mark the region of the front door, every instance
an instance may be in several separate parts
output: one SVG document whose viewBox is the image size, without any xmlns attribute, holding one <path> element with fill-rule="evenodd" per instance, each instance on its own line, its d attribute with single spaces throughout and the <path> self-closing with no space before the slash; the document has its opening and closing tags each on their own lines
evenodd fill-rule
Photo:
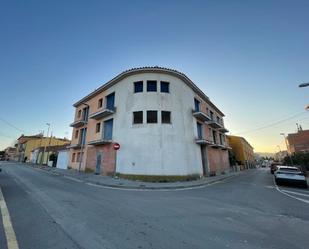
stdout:
<svg viewBox="0 0 309 249">
<path fill-rule="evenodd" d="M 95 174 L 100 174 L 101 170 L 101 168 L 102 154 L 99 152 L 98 151 L 96 158 L 96 167 Z"/>
<path fill-rule="evenodd" d="M 209 171 L 208 167 L 207 152 L 207 147 L 202 145 L 201 148 L 201 155 L 203 170 L 203 174 L 204 176 L 208 175 Z"/>
</svg>

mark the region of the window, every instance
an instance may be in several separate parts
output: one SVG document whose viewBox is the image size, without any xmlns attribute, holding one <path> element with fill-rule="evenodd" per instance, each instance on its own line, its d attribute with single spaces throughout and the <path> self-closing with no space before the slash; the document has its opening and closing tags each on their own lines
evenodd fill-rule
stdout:
<svg viewBox="0 0 309 249">
<path fill-rule="evenodd" d="M 210 119 L 213 120 L 213 114 L 214 114 L 211 110 L 210 112 Z"/>
<path fill-rule="evenodd" d="M 133 124 L 142 124 L 143 122 L 143 111 L 136 111 L 138 112 L 133 112 Z"/>
<path fill-rule="evenodd" d="M 194 99 L 194 104 L 195 112 L 199 112 L 200 110 L 200 102 L 196 99 Z"/>
<path fill-rule="evenodd" d="M 109 119 L 109 120 L 104 121 L 104 131 L 103 138 L 107 140 L 112 140 L 113 128 L 113 119 Z"/>
<path fill-rule="evenodd" d="M 160 82 L 161 84 L 161 92 L 168 93 L 169 93 L 169 82 L 162 81 Z"/>
<path fill-rule="evenodd" d="M 76 162 L 80 162 L 81 160 L 81 153 L 79 151 L 77 154 L 77 158 Z"/>
<path fill-rule="evenodd" d="M 157 111 L 147 111 L 147 123 L 157 123 Z"/>
<path fill-rule="evenodd" d="M 98 108 L 102 108 L 103 104 L 103 98 L 100 98 L 98 101 Z"/>
<path fill-rule="evenodd" d="M 221 124 L 220 123 L 220 119 L 217 115 L 217 123 Z"/>
<path fill-rule="evenodd" d="M 143 92 L 143 81 L 137 81 L 139 82 L 134 82 L 134 93 Z"/>
<path fill-rule="evenodd" d="M 197 122 L 197 133 L 198 139 L 202 139 L 203 138 L 202 135 L 202 124 L 201 124 Z"/>
<path fill-rule="evenodd" d="M 100 132 L 101 124 L 100 122 L 96 124 L 96 133 L 99 133 Z"/>
<path fill-rule="evenodd" d="M 75 133 L 75 139 L 77 139 L 78 138 L 79 130 L 76 130 Z"/>
<path fill-rule="evenodd" d="M 81 110 L 79 110 L 78 113 L 77 117 L 80 118 L 81 116 Z"/>
<path fill-rule="evenodd" d="M 212 130 L 214 131 L 212 131 L 213 139 L 214 144 L 217 144 L 217 138 L 216 131 Z"/>
<path fill-rule="evenodd" d="M 163 123 L 170 124 L 171 122 L 171 112 L 167 111 L 162 111 L 161 114 L 161 122 Z"/>
<path fill-rule="evenodd" d="M 86 140 L 86 136 L 87 128 L 84 128 L 80 130 L 81 134 L 80 132 L 79 144 L 84 145 L 85 145 Z"/>
<path fill-rule="evenodd" d="M 83 109 L 83 121 L 87 121 L 88 120 L 89 110 L 89 106 L 88 106 L 84 108 Z"/>
<path fill-rule="evenodd" d="M 224 145 L 223 144 L 222 134 L 219 134 L 219 137 L 220 145 Z"/>
<path fill-rule="evenodd" d="M 157 90 L 157 81 L 149 80 L 151 81 L 147 81 L 147 92 L 156 92 Z"/>
<path fill-rule="evenodd" d="M 115 109 L 114 103 L 115 101 L 115 93 L 112 93 L 107 96 L 106 97 L 106 109 L 113 110 Z"/>
<path fill-rule="evenodd" d="M 75 162 L 75 158 L 76 154 L 74 152 L 72 155 L 72 162 Z"/>
</svg>

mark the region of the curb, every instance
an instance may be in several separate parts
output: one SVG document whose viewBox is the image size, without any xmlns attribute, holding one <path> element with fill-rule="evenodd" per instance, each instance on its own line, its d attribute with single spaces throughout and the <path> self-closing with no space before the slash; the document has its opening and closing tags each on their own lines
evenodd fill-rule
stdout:
<svg viewBox="0 0 309 249">
<path fill-rule="evenodd" d="M 241 174 L 243 172 L 238 172 L 231 175 L 222 176 L 221 178 L 216 179 L 201 183 L 189 185 L 187 186 L 161 186 L 157 187 L 147 186 L 143 185 L 143 181 L 139 186 L 129 186 L 118 184 L 109 184 L 103 183 L 99 181 L 86 180 L 82 178 L 77 177 L 73 175 L 63 173 L 54 171 L 52 170 L 48 170 L 49 168 L 53 169 L 51 167 L 45 166 L 42 167 L 35 164 L 28 163 L 24 163 L 25 166 L 41 170 L 46 172 L 47 173 L 64 177 L 69 177 L 74 178 L 80 180 L 85 183 L 89 183 L 104 187 L 121 189 L 136 190 L 178 190 L 176 189 L 183 190 L 188 189 L 197 188 L 205 186 L 231 178 L 235 177 Z"/>
</svg>

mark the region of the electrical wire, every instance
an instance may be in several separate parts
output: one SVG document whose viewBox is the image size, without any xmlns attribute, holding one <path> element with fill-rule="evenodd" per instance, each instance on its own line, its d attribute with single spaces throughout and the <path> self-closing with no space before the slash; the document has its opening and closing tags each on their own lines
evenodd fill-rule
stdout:
<svg viewBox="0 0 309 249">
<path fill-rule="evenodd" d="M 9 126 L 21 132 L 25 133 L 25 131 L 17 127 L 4 119 L 0 117 L 0 120 Z"/>
</svg>

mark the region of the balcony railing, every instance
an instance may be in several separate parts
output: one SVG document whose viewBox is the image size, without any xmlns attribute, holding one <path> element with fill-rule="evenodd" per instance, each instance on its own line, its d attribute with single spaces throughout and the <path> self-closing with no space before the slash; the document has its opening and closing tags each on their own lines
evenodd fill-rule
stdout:
<svg viewBox="0 0 309 249">
<path fill-rule="evenodd" d="M 105 108 L 94 113 L 89 116 L 89 118 L 95 119 L 98 120 L 106 117 L 115 113 L 116 111 L 116 107 L 111 107 L 109 108 Z"/>
<path fill-rule="evenodd" d="M 192 112 L 194 117 L 199 120 L 203 122 L 206 122 L 211 120 L 209 116 L 205 113 L 199 110 L 194 110 L 193 108 Z"/>
<path fill-rule="evenodd" d="M 222 126 L 222 127 L 218 129 L 220 132 L 225 133 L 229 132 L 229 130 Z"/>
<path fill-rule="evenodd" d="M 88 123 L 86 122 L 88 121 L 86 121 L 82 119 L 80 120 L 78 120 L 74 122 L 71 124 L 69 125 L 72 127 L 77 128 L 82 126 Z"/>
<path fill-rule="evenodd" d="M 212 145 L 213 143 L 214 142 L 205 138 L 201 137 L 202 138 L 196 138 L 195 141 L 197 144 L 202 145 Z"/>
<path fill-rule="evenodd" d="M 113 140 L 107 139 L 101 138 L 103 139 L 94 140 L 89 142 L 88 145 L 92 145 L 96 146 L 100 145 L 109 144 L 113 142 L 111 141 Z"/>
<path fill-rule="evenodd" d="M 208 125 L 215 129 L 223 128 L 223 125 L 214 120 L 211 120 L 207 122 Z"/>
<path fill-rule="evenodd" d="M 66 147 L 69 149 L 80 149 L 82 145 L 80 144 L 82 143 L 77 143 L 79 144 L 72 144 Z"/>
</svg>

